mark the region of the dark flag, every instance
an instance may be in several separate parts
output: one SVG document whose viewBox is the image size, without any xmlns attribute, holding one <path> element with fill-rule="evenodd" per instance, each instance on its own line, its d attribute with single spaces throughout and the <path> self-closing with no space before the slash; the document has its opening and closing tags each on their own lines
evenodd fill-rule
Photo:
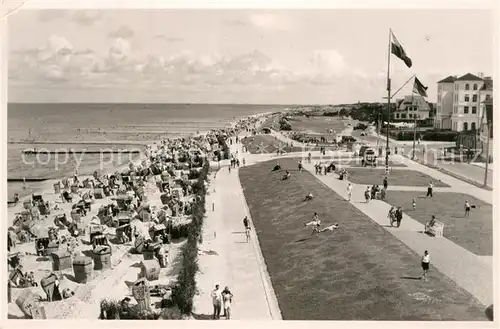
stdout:
<svg viewBox="0 0 500 329">
<path fill-rule="evenodd" d="M 419 78 L 415 77 L 413 89 L 413 93 L 419 94 L 420 95 L 424 97 L 428 97 L 427 96 L 426 90 L 429 88 L 425 86 L 417 79 Z"/>
<path fill-rule="evenodd" d="M 401 44 L 393 33 L 391 32 L 392 37 L 391 48 L 391 52 L 397 57 L 404 61 L 408 68 L 411 68 L 412 64 L 412 60 L 407 56 Z"/>
</svg>

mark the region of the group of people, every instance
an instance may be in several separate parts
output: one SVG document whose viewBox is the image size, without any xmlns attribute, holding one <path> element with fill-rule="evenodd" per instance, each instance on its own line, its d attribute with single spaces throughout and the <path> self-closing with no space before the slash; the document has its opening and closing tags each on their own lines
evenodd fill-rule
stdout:
<svg viewBox="0 0 500 329">
<path fill-rule="evenodd" d="M 213 307 L 213 319 L 216 320 L 220 319 L 221 315 L 221 309 L 223 312 L 222 316 L 229 320 L 231 316 L 231 306 L 233 298 L 233 295 L 227 286 L 221 291 L 219 284 L 216 284 L 214 289 L 212 290 L 211 295 Z"/>
</svg>

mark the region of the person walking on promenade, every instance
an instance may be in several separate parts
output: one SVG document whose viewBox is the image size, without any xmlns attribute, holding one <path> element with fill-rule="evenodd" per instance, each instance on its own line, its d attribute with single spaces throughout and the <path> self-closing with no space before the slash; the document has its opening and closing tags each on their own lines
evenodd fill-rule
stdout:
<svg viewBox="0 0 500 329">
<path fill-rule="evenodd" d="M 403 216 L 403 212 L 401 207 L 398 207 L 396 211 L 396 215 L 397 227 L 398 228 L 400 227 Z"/>
<path fill-rule="evenodd" d="M 222 292 L 221 294 L 222 296 L 223 306 L 224 310 L 223 315 L 226 319 L 226 320 L 230 320 L 231 314 L 231 307 L 233 295 L 230 291 L 227 285 Z"/>
<path fill-rule="evenodd" d="M 426 249 L 423 256 L 422 255 L 421 264 L 423 272 L 422 277 L 421 275 L 420 279 L 424 279 L 424 281 L 427 281 L 427 274 L 429 270 L 430 262 L 430 256 L 428 251 Z"/>
<path fill-rule="evenodd" d="M 415 210 L 416 210 L 416 198 L 413 198 L 412 201 L 412 209 Z"/>
<path fill-rule="evenodd" d="M 231 172 L 231 168 L 232 164 L 231 163 L 228 167 L 229 171 L 230 174 Z"/>
<path fill-rule="evenodd" d="M 426 197 L 431 197 L 432 199 L 433 195 L 433 185 L 432 181 L 431 181 L 428 186 L 427 193 Z"/>
<path fill-rule="evenodd" d="M 302 163 L 299 159 L 298 164 L 298 171 L 301 172 L 302 172 Z"/>
<path fill-rule="evenodd" d="M 367 186 L 367 187 L 364 193 L 366 203 L 369 203 L 370 201 L 371 194 L 370 187 L 371 186 Z"/>
<path fill-rule="evenodd" d="M 312 156 L 310 152 L 308 154 L 308 162 L 310 165 L 311 161 Z"/>
<path fill-rule="evenodd" d="M 212 290 L 211 295 L 213 307 L 213 319 L 215 320 L 220 318 L 220 314 L 222 305 L 222 295 L 218 284 L 216 284 L 214 289 Z"/>
<path fill-rule="evenodd" d="M 471 208 L 471 206 L 468 200 L 466 200 L 464 205 L 465 213 L 465 217 L 469 217 Z"/>
<path fill-rule="evenodd" d="M 383 180 L 383 187 L 386 191 L 388 187 L 388 180 L 387 175 Z"/>
<path fill-rule="evenodd" d="M 348 183 L 347 188 L 347 193 L 348 201 L 351 201 L 353 187 L 351 183 Z"/>
<path fill-rule="evenodd" d="M 249 221 L 246 215 L 243 220 L 244 228 L 245 228 L 246 242 L 248 243 L 250 239 L 250 228 Z"/>
<path fill-rule="evenodd" d="M 391 207 L 388 213 L 388 216 L 387 216 L 390 221 L 390 227 L 393 227 L 393 224 L 396 219 L 396 210 L 394 206 L 391 206 Z"/>
</svg>

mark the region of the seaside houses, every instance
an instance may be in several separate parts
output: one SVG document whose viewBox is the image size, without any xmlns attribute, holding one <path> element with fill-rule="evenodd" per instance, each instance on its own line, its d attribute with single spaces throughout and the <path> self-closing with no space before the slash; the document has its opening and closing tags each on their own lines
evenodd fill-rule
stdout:
<svg viewBox="0 0 500 329">
<path fill-rule="evenodd" d="M 484 77 L 482 73 L 476 75 L 469 73 L 459 77 L 455 76 L 449 76 L 437 82 L 438 88 L 436 114 L 434 121 L 434 127 L 441 129 L 450 129 L 459 133 L 457 140 L 457 148 L 468 149 L 476 149 L 481 157 L 485 157 L 486 150 L 489 139 L 493 138 L 493 81 L 491 77 Z M 489 145 L 489 154 L 491 158 L 493 154 L 492 143 L 490 140 Z"/>
<path fill-rule="evenodd" d="M 460 77 L 454 76 L 450 76 L 438 81 L 438 91 L 437 98 L 436 115 L 434 119 L 434 127 L 442 129 L 450 129 L 457 132 L 468 131 L 478 131 L 480 127 L 485 121 L 484 111 L 485 107 L 481 105 L 483 101 L 491 99 L 493 91 L 491 77 L 483 77 L 482 72 L 478 76 L 468 73 Z"/>
<path fill-rule="evenodd" d="M 392 118 L 394 122 L 408 121 L 412 121 L 416 120 L 421 122 L 429 120 L 432 116 L 433 104 L 429 103 L 425 98 L 419 95 L 408 95 L 401 99 L 396 99 L 396 108 L 392 114 L 393 114 Z"/>
</svg>

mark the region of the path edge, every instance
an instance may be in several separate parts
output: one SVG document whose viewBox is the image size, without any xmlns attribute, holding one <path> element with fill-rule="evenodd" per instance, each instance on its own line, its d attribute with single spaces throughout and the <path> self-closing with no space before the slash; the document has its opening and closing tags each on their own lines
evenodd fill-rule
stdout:
<svg viewBox="0 0 500 329">
<path fill-rule="evenodd" d="M 283 320 L 281 311 L 279 305 L 272 283 L 270 276 L 267 270 L 267 266 L 261 249 L 257 234 L 254 227 L 253 220 L 251 220 L 250 225 L 252 228 L 251 236 L 251 241 L 258 264 L 260 274 L 266 297 L 269 312 L 271 316 L 272 320 Z M 252 219 L 249 209 L 246 198 L 245 198 L 239 174 L 239 170 L 238 168 L 237 177 L 238 187 L 238 192 L 241 196 L 243 203 L 245 215 Z"/>
</svg>

